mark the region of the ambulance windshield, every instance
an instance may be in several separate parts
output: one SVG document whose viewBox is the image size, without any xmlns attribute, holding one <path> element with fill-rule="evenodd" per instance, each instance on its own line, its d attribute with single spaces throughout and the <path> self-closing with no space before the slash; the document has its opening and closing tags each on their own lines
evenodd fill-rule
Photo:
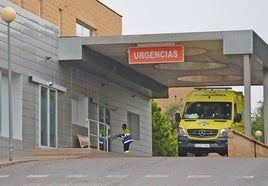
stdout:
<svg viewBox="0 0 268 186">
<path fill-rule="evenodd" d="M 186 105 L 183 116 L 183 119 L 231 119 L 232 110 L 232 106 L 231 102 L 187 102 Z"/>
</svg>

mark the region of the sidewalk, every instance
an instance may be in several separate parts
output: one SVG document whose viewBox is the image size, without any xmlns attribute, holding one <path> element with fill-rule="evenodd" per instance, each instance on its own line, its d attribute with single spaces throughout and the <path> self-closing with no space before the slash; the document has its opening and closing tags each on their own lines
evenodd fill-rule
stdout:
<svg viewBox="0 0 268 186">
<path fill-rule="evenodd" d="M 65 148 L 67 149 L 59 149 L 45 150 L 41 150 L 34 155 L 26 156 L 14 156 L 12 161 L 9 161 L 9 157 L 0 158 L 0 168 L 3 167 L 20 163 L 35 161 L 55 160 L 68 159 L 90 158 L 99 158 L 124 157 L 124 155 L 122 154 L 109 152 L 105 152 L 100 150 L 88 149 L 69 149 Z"/>
</svg>

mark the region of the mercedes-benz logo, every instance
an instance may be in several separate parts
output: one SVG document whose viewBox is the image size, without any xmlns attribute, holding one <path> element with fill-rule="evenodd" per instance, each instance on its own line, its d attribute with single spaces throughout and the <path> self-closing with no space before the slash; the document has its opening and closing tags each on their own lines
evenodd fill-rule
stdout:
<svg viewBox="0 0 268 186">
<path fill-rule="evenodd" d="M 199 132 L 199 136 L 205 136 L 205 130 L 200 130 Z"/>
</svg>

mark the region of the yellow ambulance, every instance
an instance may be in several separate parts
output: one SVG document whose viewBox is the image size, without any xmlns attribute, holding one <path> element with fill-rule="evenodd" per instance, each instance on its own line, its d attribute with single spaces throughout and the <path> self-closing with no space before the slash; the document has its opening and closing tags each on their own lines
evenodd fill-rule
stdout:
<svg viewBox="0 0 268 186">
<path fill-rule="evenodd" d="M 187 97 L 186 103 L 183 114 L 176 113 L 175 119 L 179 122 L 178 141 L 178 152 L 179 156 L 186 156 L 190 153 L 196 156 L 203 156 L 209 153 L 218 153 L 223 156 L 228 155 L 227 142 L 227 130 L 230 128 L 244 133 L 244 120 L 242 116 L 244 109 L 244 98 L 242 92 L 237 92 L 230 89 L 232 88 L 217 88 L 195 88 Z"/>
</svg>

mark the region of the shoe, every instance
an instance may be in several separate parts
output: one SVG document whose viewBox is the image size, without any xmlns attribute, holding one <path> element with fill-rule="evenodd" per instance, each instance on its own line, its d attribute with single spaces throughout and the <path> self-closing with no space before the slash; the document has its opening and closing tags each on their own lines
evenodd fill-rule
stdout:
<svg viewBox="0 0 268 186">
<path fill-rule="evenodd" d="M 130 155 L 130 151 L 125 151 L 124 153 L 126 157 L 129 157 Z"/>
</svg>

